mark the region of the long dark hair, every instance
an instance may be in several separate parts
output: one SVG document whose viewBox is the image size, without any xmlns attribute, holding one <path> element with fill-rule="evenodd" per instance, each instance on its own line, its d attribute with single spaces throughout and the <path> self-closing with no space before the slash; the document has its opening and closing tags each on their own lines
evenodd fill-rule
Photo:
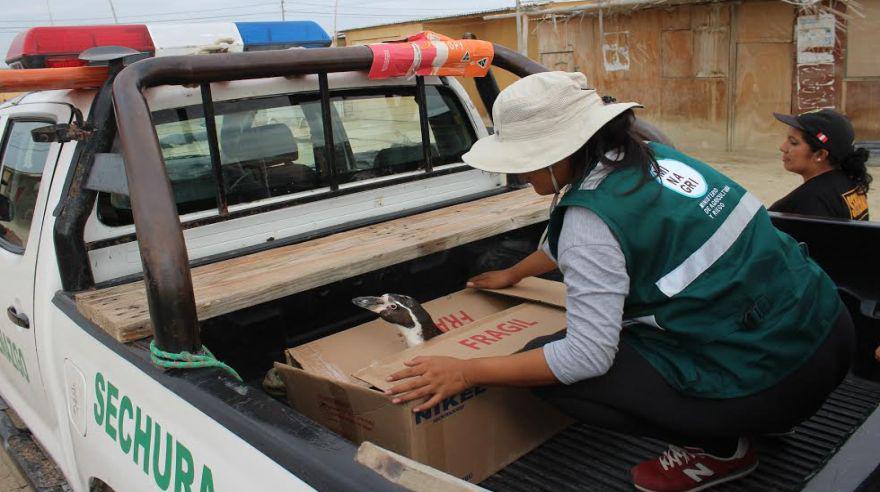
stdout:
<svg viewBox="0 0 880 492">
<path fill-rule="evenodd" d="M 635 188 L 626 193 L 632 193 L 647 181 L 653 180 L 655 176 L 659 174 L 659 168 L 653 152 L 634 128 L 635 115 L 632 109 L 628 109 L 608 122 L 587 141 L 572 157 L 572 163 L 574 170 L 575 180 L 581 179 L 587 171 L 588 166 L 598 163 L 616 168 L 620 168 L 628 166 L 637 166 L 641 169 L 643 177 Z M 624 156 L 621 160 L 613 160 L 606 157 L 606 153 L 614 151 Z"/>
<path fill-rule="evenodd" d="M 828 158 L 833 168 L 842 170 L 856 185 L 856 189 L 858 193 L 867 194 L 873 178 L 867 171 L 866 164 L 869 158 L 870 154 L 868 150 L 862 147 L 852 149 L 854 150 L 844 157 L 834 156 L 829 153 Z M 816 137 L 806 132 L 800 131 L 802 138 L 806 141 L 810 148 L 814 153 L 820 150 L 827 150 Z"/>
</svg>

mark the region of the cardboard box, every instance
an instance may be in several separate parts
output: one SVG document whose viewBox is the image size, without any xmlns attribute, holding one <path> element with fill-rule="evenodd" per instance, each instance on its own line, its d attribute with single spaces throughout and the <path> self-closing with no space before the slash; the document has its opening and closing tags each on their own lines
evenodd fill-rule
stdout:
<svg viewBox="0 0 880 492">
<path fill-rule="evenodd" d="M 513 354 L 537 337 L 553 334 L 565 327 L 565 293 L 563 284 L 529 278 L 513 288 L 491 292 L 464 290 L 423 304 L 439 326 L 449 331 L 419 346 L 408 348 L 395 327 L 379 319 L 286 351 L 289 364 L 275 364 L 285 383 L 290 404 L 300 412 L 355 443 L 371 442 L 466 480 L 480 482 L 529 451 L 572 422 L 525 389 L 493 387 L 472 388 L 445 400 L 430 410 L 415 413 L 411 410 L 419 403 L 394 404 L 381 392 L 392 386 L 384 380 L 390 374 L 404 368 L 403 362 L 420 355 L 441 355 L 470 358 Z"/>
</svg>

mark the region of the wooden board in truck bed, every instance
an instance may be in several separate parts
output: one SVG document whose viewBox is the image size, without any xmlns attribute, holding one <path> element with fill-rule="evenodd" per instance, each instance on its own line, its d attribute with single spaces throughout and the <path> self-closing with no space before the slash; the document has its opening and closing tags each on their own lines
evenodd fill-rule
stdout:
<svg viewBox="0 0 880 492">
<path fill-rule="evenodd" d="M 526 188 L 315 239 L 193 268 L 192 275 L 198 319 L 204 320 L 389 266 L 537 223 L 546 220 L 550 199 L 536 195 L 530 188 Z M 127 342 L 151 336 L 152 330 L 143 280 L 131 283 L 76 294 L 75 299 L 80 313 L 120 341 Z"/>
</svg>

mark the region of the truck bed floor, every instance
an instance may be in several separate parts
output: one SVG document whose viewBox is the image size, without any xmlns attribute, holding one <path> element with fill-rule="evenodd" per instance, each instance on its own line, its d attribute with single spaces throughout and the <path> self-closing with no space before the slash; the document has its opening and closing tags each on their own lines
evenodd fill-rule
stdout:
<svg viewBox="0 0 880 492">
<path fill-rule="evenodd" d="M 666 444 L 655 440 L 624 435 L 576 423 L 541 446 L 486 480 L 480 485 L 491 490 L 516 491 L 551 491 L 571 490 L 585 491 L 634 490 L 629 477 L 630 468 L 641 461 L 659 456 L 666 448 Z M 801 489 L 810 478 L 815 475 L 880 403 L 880 384 L 848 377 L 833 393 L 815 415 L 795 428 L 793 435 L 781 437 L 762 437 L 757 440 L 760 463 L 758 469 L 747 477 L 712 489 L 719 491 L 785 491 Z"/>
</svg>

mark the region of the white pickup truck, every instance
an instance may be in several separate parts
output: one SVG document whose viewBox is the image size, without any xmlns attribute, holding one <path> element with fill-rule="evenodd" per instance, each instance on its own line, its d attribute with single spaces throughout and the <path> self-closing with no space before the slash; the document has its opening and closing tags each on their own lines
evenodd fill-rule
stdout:
<svg viewBox="0 0 880 492">
<path fill-rule="evenodd" d="M 356 446 L 263 392 L 261 380 L 285 349 L 361 323 L 369 317 L 348 302 L 357 295 L 399 290 L 425 301 L 459 290 L 468 274 L 509 265 L 532 251 L 546 219 L 546 205 L 499 177 L 468 168 L 459 158 L 487 129 L 463 87 L 453 78 L 431 76 L 370 81 L 365 72 L 372 60 L 368 47 L 278 50 L 315 41 L 296 39 L 289 23 L 190 26 L 92 26 L 90 42 L 80 43 L 81 28 L 39 28 L 23 34 L 6 60 L 18 69 L 0 72 L 0 92 L 45 87 L 0 105 L 0 298 L 8 313 L 0 322 L 0 394 L 30 430 L 15 430 L 0 411 L 0 430 L 14 457 L 40 490 L 299 490 L 390 490 L 398 487 L 353 460 Z M 831 397 L 825 408 L 787 437 L 762 439 L 762 468 L 745 480 L 729 484 L 727 490 L 877 490 L 880 458 L 880 373 L 869 358 L 880 332 L 878 322 L 880 226 L 774 215 L 777 225 L 804 242 L 838 283 L 859 328 L 860 350 L 854 373 Z M 658 443 L 575 425 L 481 484 L 495 490 L 629 490 L 628 466 L 658 451 Z M 203 345 L 239 373 L 244 382 L 217 368 L 167 370 L 152 363 L 150 345 L 170 353 L 199 351 Z M 413 238 L 395 224 L 433 213 L 449 213 L 452 227 L 427 239 Z M 498 45 L 493 65 L 521 76 L 546 69 Z M 511 200 L 509 219 L 490 224 L 468 211 Z M 357 231 L 384 226 L 384 240 L 335 251 L 334 241 L 357 241 Z M 490 76 L 477 82 L 483 103 L 490 107 L 498 88 Z M 23 438 L 35 439 L 60 474 L 35 458 Z"/>
</svg>

